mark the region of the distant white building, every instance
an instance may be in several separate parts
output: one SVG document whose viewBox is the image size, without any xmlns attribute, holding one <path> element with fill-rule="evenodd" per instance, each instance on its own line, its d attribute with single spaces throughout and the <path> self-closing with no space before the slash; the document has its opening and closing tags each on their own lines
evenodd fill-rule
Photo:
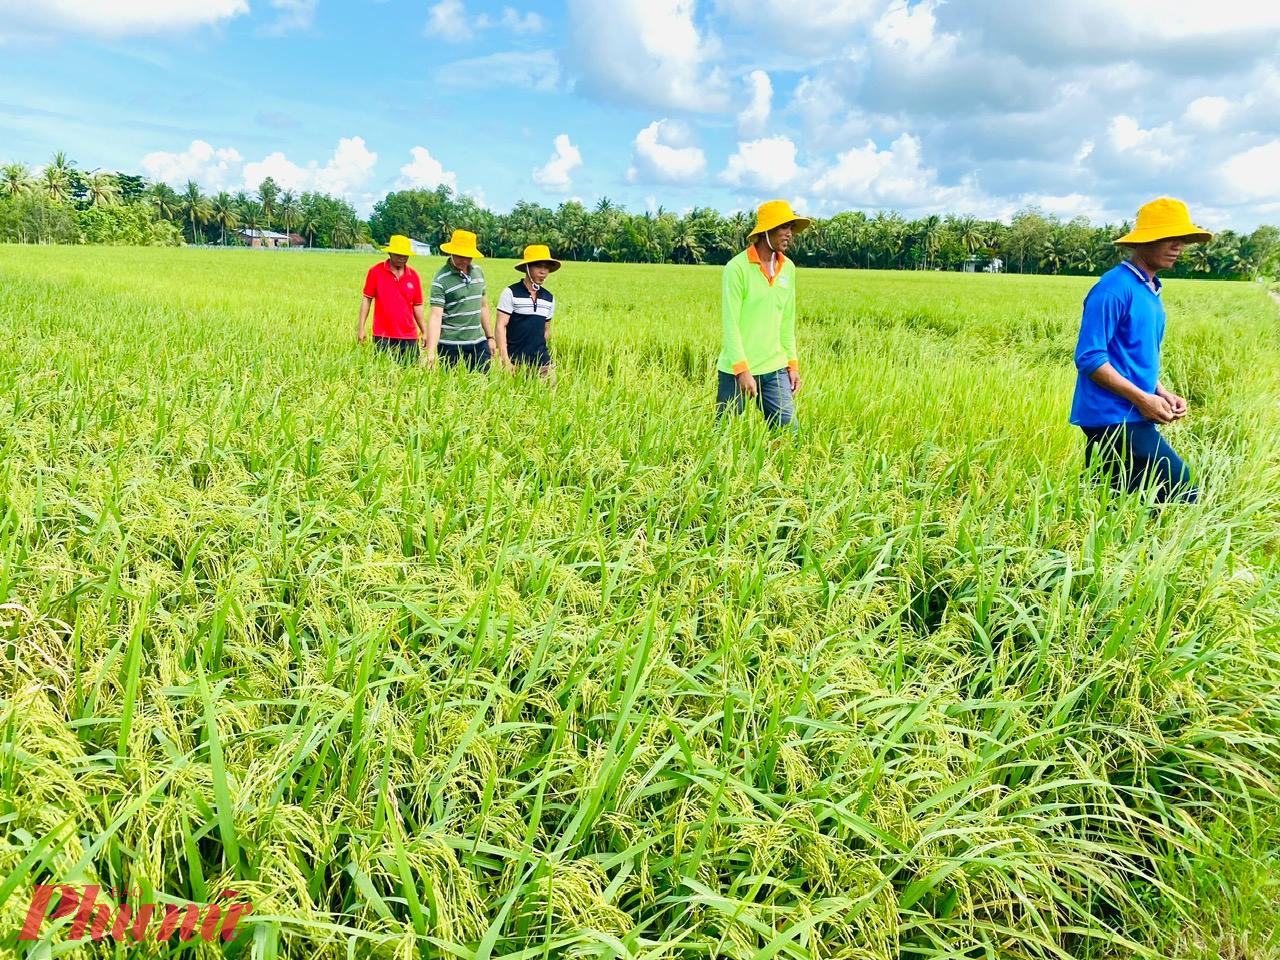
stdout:
<svg viewBox="0 0 1280 960">
<path fill-rule="evenodd" d="M 290 235 L 267 230 L 254 229 L 250 230 L 242 229 L 237 232 L 246 245 L 256 248 L 268 248 L 287 247 L 292 243 Z"/>
<path fill-rule="evenodd" d="M 984 272 L 989 273 L 1002 273 L 1003 263 L 1001 258 L 990 258 L 974 256 L 969 256 L 962 264 L 963 272 L 968 273 Z"/>
<path fill-rule="evenodd" d="M 410 238 L 410 243 L 413 253 L 417 255 L 431 255 L 431 249 L 430 245 Z"/>
</svg>

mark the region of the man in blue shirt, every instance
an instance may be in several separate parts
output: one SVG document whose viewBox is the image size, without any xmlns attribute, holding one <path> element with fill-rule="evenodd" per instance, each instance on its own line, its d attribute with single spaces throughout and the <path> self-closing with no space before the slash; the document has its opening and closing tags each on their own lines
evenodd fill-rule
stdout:
<svg viewBox="0 0 1280 960">
<path fill-rule="evenodd" d="M 1114 242 L 1130 248 L 1130 257 L 1103 275 L 1086 296 L 1074 361 L 1078 372 L 1070 419 L 1086 436 L 1086 466 L 1098 461 L 1118 488 L 1134 492 L 1153 482 L 1158 500 L 1196 501 L 1198 493 L 1186 466 L 1156 428 L 1187 416 L 1188 401 L 1166 389 L 1159 380 L 1160 350 L 1166 324 L 1158 271 L 1172 268 L 1188 244 L 1209 241 L 1213 236 L 1192 223 L 1185 203 L 1162 197 L 1141 207 L 1134 230 Z"/>
</svg>

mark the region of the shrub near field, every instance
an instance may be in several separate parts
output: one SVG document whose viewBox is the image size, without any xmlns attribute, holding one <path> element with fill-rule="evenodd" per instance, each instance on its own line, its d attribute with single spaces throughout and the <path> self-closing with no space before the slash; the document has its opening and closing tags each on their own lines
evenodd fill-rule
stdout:
<svg viewBox="0 0 1280 960">
<path fill-rule="evenodd" d="M 1077 312 L 1087 279 L 800 271 L 801 438 L 769 437 L 755 417 L 712 426 L 719 274 L 716 269 L 568 264 L 553 280 L 559 385 L 398 368 L 353 346 L 358 287 L 371 257 L 253 253 L 0 247 L 0 298 L 6 361 L 0 374 L 2 662 L 0 740 L 0 943 L 13 950 L 36 883 L 89 883 L 197 904 L 228 888 L 253 905 L 230 952 L 248 957 L 449 956 L 925 957 L 1276 956 L 1280 752 L 1280 396 L 1277 311 L 1257 285 L 1175 281 L 1168 286 L 1167 383 L 1189 396 L 1193 417 L 1167 431 L 1202 476 L 1203 504 L 1155 512 L 1080 481 L 1080 437 L 1066 423 Z M 507 263 L 485 261 L 492 297 L 515 274 Z M 71 918 L 42 925 L 45 940 L 63 940 Z M 177 947 L 148 941 L 128 955 L 162 956 Z"/>
</svg>

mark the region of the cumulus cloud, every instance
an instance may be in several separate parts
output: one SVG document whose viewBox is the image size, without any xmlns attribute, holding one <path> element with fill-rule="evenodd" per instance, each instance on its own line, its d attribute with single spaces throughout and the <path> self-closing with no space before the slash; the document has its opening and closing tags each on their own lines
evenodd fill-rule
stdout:
<svg viewBox="0 0 1280 960">
<path fill-rule="evenodd" d="M 460 42 L 472 39 L 477 33 L 496 28 L 520 34 L 538 33 L 545 28 L 545 20 L 533 11 L 522 13 L 511 7 L 505 7 L 500 17 L 494 18 L 486 14 L 475 14 L 460 0 L 440 0 L 429 8 L 425 33 L 429 36 L 451 42 Z"/>
<path fill-rule="evenodd" d="M 1125 115 L 1114 116 L 1108 127 L 1109 141 L 1114 150 L 1121 154 L 1125 154 L 1155 166 L 1167 166 L 1175 160 L 1179 149 L 1178 138 L 1170 122 L 1155 128 L 1145 129 L 1132 117 Z"/>
<path fill-rule="evenodd" d="M 697 179 L 706 171 L 705 153 L 692 142 L 692 133 L 686 124 L 671 119 L 663 119 L 651 123 L 636 135 L 633 145 L 632 165 L 627 174 L 629 180 L 658 183 L 686 183 Z"/>
<path fill-rule="evenodd" d="M 702 33 L 694 19 L 695 0 L 612 0 L 606 4 L 593 0 L 568 0 L 573 63 L 582 73 L 582 89 L 597 96 L 660 109 L 715 111 L 727 108 L 729 100 L 723 73 L 713 62 L 720 56 L 718 42 Z"/>
<path fill-rule="evenodd" d="M 1221 180 L 1229 199 L 1240 201 L 1266 201 L 1280 204 L 1280 139 L 1274 139 L 1266 143 L 1230 156 L 1221 166 L 1219 172 Z"/>
<path fill-rule="evenodd" d="M 833 163 L 816 178 L 811 189 L 829 206 L 833 200 L 839 205 L 861 208 L 894 208 L 910 212 L 922 208 L 994 215 L 1005 212 L 1007 207 L 984 195 L 971 175 L 952 185 L 941 184 L 937 170 L 924 162 L 922 145 L 919 137 L 904 132 L 883 150 L 872 140 L 839 154 Z"/>
<path fill-rule="evenodd" d="M 796 180 L 801 172 L 797 160 L 797 149 L 793 141 L 783 135 L 738 143 L 737 152 L 729 157 L 723 176 L 724 181 L 736 186 L 775 191 L 779 190 Z"/>
<path fill-rule="evenodd" d="M 277 150 L 260 160 L 249 162 L 233 147 L 216 148 L 204 140 L 194 140 L 186 150 L 179 152 L 152 152 L 142 158 L 140 166 L 149 178 L 178 186 L 192 179 L 207 191 L 235 188 L 255 189 L 269 175 L 283 188 L 294 190 L 314 190 L 350 197 L 355 190 L 367 182 L 377 161 L 377 154 L 369 150 L 361 137 L 341 138 L 331 158 L 323 164 L 313 161 L 301 166 Z"/>
<path fill-rule="evenodd" d="M 223 189 L 237 182 L 244 158 L 233 148 L 216 148 L 204 140 L 194 140 L 184 152 L 151 152 L 141 159 L 141 168 L 150 179 L 177 187 L 189 180 L 195 181 L 207 190 Z"/>
<path fill-rule="evenodd" d="M 117 36 L 172 32 L 213 25 L 249 12 L 248 0 L 113 0 L 106 2 L 86 2 L 82 0 L 44 0 L 38 4 L 25 0 L 0 0 L 0 18 L 6 25 L 31 27 L 57 32 L 73 32 Z"/>
<path fill-rule="evenodd" d="M 572 186 L 572 172 L 583 163 L 579 149 L 572 144 L 567 134 L 561 133 L 554 139 L 554 153 L 547 162 L 533 171 L 532 175 L 534 183 L 550 192 L 568 193 Z"/>
<path fill-rule="evenodd" d="M 432 156 L 426 147 L 416 146 L 410 150 L 411 161 L 399 168 L 401 176 L 397 184 L 398 189 L 416 188 L 431 189 L 444 185 L 456 192 L 458 187 L 456 174 L 446 170 L 440 162 Z"/>
<path fill-rule="evenodd" d="M 1201 129 L 1208 130 L 1214 130 L 1222 125 L 1223 120 L 1231 109 L 1231 103 L 1226 98 L 1219 96 L 1201 96 L 1191 102 L 1184 111 L 1183 118 L 1189 123 Z"/>
<path fill-rule="evenodd" d="M 747 106 L 738 114 L 737 121 L 740 136 L 756 136 L 764 132 L 771 113 L 773 88 L 769 74 L 762 70 L 752 70 L 745 79 L 748 95 Z"/>
<path fill-rule="evenodd" d="M 282 188 L 298 191 L 313 190 L 340 195 L 347 195 L 367 181 L 377 161 L 377 154 L 369 150 L 361 137 L 341 138 L 332 157 L 323 166 L 313 160 L 304 167 L 288 159 L 284 153 L 277 151 L 258 161 L 245 163 L 242 174 L 245 187 L 254 188 L 270 175 Z"/>
</svg>

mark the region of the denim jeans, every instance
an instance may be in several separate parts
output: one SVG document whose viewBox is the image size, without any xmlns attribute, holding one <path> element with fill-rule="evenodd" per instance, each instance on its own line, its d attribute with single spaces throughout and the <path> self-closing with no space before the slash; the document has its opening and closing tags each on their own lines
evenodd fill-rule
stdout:
<svg viewBox="0 0 1280 960">
<path fill-rule="evenodd" d="M 1172 501 L 1195 502 L 1198 497 L 1198 490 L 1192 481 L 1189 469 L 1159 432 L 1155 424 L 1148 420 L 1097 427 L 1081 427 L 1086 437 L 1085 463 L 1087 468 L 1097 461 L 1116 489 L 1131 492 L 1139 490 L 1154 481 L 1158 502 Z"/>
<path fill-rule="evenodd" d="M 767 424 L 772 427 L 787 426 L 795 428 L 795 414 L 793 397 L 788 370 L 784 368 L 754 377 L 757 387 L 756 404 L 762 410 Z M 717 420 L 731 407 L 734 414 L 741 414 L 745 408 L 746 395 L 741 392 L 735 375 L 718 370 L 718 384 L 716 404 Z"/>
<path fill-rule="evenodd" d="M 445 364 L 455 367 L 460 361 L 469 369 L 488 370 L 491 360 L 491 354 L 487 341 L 481 341 L 473 344 L 448 344 L 442 343 L 438 345 L 438 352 L 440 360 Z"/>
<path fill-rule="evenodd" d="M 407 338 L 393 338 L 378 336 L 373 336 L 374 349 L 392 356 L 403 364 L 411 364 L 417 361 L 419 354 L 419 343 L 417 339 Z"/>
</svg>

